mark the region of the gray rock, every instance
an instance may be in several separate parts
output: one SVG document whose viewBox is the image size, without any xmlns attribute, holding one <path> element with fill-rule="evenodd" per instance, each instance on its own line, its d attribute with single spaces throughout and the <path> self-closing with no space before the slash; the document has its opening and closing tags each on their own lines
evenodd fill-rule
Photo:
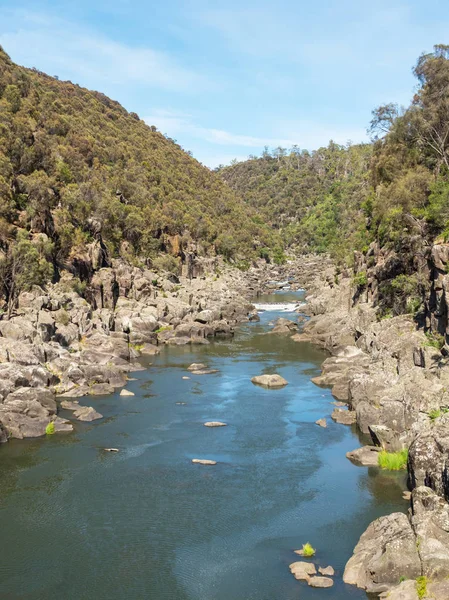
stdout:
<svg viewBox="0 0 449 600">
<path fill-rule="evenodd" d="M 339 408 L 335 408 L 331 416 L 334 421 L 340 424 L 351 425 L 356 422 L 356 415 L 355 411 L 352 411 Z"/>
<path fill-rule="evenodd" d="M 277 388 L 286 386 L 288 383 L 284 378 L 277 374 L 271 374 L 267 375 L 254 376 L 250 381 L 255 384 L 270 388 Z"/>
<path fill-rule="evenodd" d="M 79 410 L 80 406 L 78 401 L 67 401 L 65 400 L 60 403 L 61 408 L 68 410 L 74 411 Z"/>
<path fill-rule="evenodd" d="M 8 403 L 14 400 L 18 400 L 29 401 L 33 400 L 39 402 L 42 406 L 46 408 L 49 414 L 55 414 L 57 410 L 57 406 L 54 393 L 47 388 L 40 388 L 22 387 L 9 394 L 4 403 Z"/>
<path fill-rule="evenodd" d="M 380 448 L 372 446 L 364 446 L 353 451 L 346 453 L 346 457 L 353 462 L 362 466 L 378 466 L 378 459 Z"/>
<path fill-rule="evenodd" d="M 303 561 L 298 561 L 290 564 L 289 568 L 291 572 L 297 580 L 302 580 L 309 581 L 311 576 L 316 575 L 316 569 L 314 564 Z"/>
<path fill-rule="evenodd" d="M 394 587 L 401 578 L 415 579 L 421 575 L 421 564 L 416 543 L 414 532 L 407 516 L 401 513 L 393 513 L 387 516 L 381 517 L 370 524 L 354 549 L 354 553 L 346 565 L 343 577 L 345 583 L 356 585 L 370 593 L 378 593 Z"/>
<path fill-rule="evenodd" d="M 205 421 L 204 426 L 209 427 L 220 427 L 227 426 L 227 423 L 217 421 L 213 421 L 211 422 L 206 422 Z"/>
<path fill-rule="evenodd" d="M 325 418 L 321 418 L 316 421 L 315 424 L 319 425 L 320 427 L 327 428 L 327 423 Z"/>
<path fill-rule="evenodd" d="M 329 566 L 325 567 L 320 567 L 319 566 L 318 571 L 321 575 L 328 576 L 334 576 L 335 574 L 335 572 L 332 566 Z"/>
<path fill-rule="evenodd" d="M 384 594 L 380 594 L 380 598 L 384 599 L 393 600 L 419 600 L 419 598 L 416 587 L 416 581 L 412 580 L 407 580 L 402 582 L 397 586 L 393 588 Z"/>
<path fill-rule="evenodd" d="M 217 461 L 206 459 L 192 459 L 192 463 L 195 464 L 199 464 L 207 466 L 212 466 L 217 464 Z"/>
<path fill-rule="evenodd" d="M 316 576 L 309 579 L 308 584 L 310 587 L 319 588 L 329 588 L 333 586 L 334 584 L 333 580 L 327 577 L 322 577 Z"/>
<path fill-rule="evenodd" d="M 120 396 L 135 396 L 135 394 L 128 390 L 124 389 L 120 391 Z"/>
<path fill-rule="evenodd" d="M 81 421 L 88 422 L 99 419 L 104 417 L 99 413 L 92 407 L 85 406 L 81 406 L 73 413 L 74 417 Z"/>
<path fill-rule="evenodd" d="M 446 414 L 431 424 L 427 424 L 415 438 L 409 448 L 409 487 L 412 488 L 424 485 L 431 488 L 439 495 L 449 501 L 449 414 Z"/>
</svg>

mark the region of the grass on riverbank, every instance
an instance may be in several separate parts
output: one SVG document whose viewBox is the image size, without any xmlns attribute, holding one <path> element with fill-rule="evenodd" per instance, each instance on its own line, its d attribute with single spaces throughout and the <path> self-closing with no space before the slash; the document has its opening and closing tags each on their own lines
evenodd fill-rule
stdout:
<svg viewBox="0 0 449 600">
<path fill-rule="evenodd" d="M 379 454 L 378 459 L 378 463 L 381 469 L 391 470 L 395 471 L 405 469 L 407 464 L 408 456 L 408 449 L 403 449 L 401 451 L 392 453 L 382 450 Z"/>
</svg>

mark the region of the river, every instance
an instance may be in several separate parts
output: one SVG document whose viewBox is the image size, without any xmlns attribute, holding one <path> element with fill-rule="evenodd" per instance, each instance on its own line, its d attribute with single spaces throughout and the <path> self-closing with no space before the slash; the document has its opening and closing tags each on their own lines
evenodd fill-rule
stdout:
<svg viewBox="0 0 449 600">
<path fill-rule="evenodd" d="M 81 403 L 93 406 L 106 417 L 91 424 L 77 423 L 74 433 L 22 441 L 14 440 L 0 448 L 0 598 L 7 600 L 332 600 L 366 599 L 365 593 L 342 582 L 344 566 L 365 527 L 376 517 L 396 510 L 405 511 L 409 503 L 401 499 L 405 475 L 358 467 L 345 458 L 345 453 L 361 445 L 354 429 L 334 423 L 329 417 L 333 407 L 330 391 L 315 386 L 309 379 L 319 373 L 325 353 L 307 343 L 295 343 L 287 337 L 265 334 L 278 316 L 293 318 L 280 303 L 299 302 L 303 294 L 287 292 L 258 299 L 269 309 L 261 313 L 261 322 L 240 325 L 234 339 L 199 346 L 165 347 L 146 370 L 131 374 L 136 379 L 127 385 L 135 397 L 114 396 L 81 399 Z M 335 585 L 330 589 L 313 589 L 293 578 L 287 565 L 301 558 L 292 552 L 308 541 L 317 549 L 315 564 L 336 568 Z M 287 379 L 290 385 L 278 390 L 268 390 L 251 384 L 252 375 L 277 372 Z M 214 375 L 191 375 L 186 369 L 192 362 L 202 362 L 220 371 Z M 217 466 L 193 465 L 192 457 L 218 460 Z M 202 423 L 212 420 L 225 421 L 228 427 L 206 428 Z M 328 418 L 327 430 L 314 424 L 321 416 Z M 120 453 L 104 453 L 104 447 L 117 447 Z"/>
</svg>

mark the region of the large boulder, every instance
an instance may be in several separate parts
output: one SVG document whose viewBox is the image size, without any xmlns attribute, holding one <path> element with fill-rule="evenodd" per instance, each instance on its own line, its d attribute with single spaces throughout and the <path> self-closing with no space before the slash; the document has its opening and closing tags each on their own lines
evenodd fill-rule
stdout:
<svg viewBox="0 0 449 600">
<path fill-rule="evenodd" d="M 402 577 L 409 579 L 415 579 L 421 575 L 421 564 L 414 533 L 408 517 L 401 513 L 394 513 L 387 516 L 381 517 L 370 524 L 368 528 L 362 535 L 356 547 L 352 556 L 346 565 L 343 578 L 344 582 L 364 589 L 369 593 L 380 593 L 396 586 Z"/>
<path fill-rule="evenodd" d="M 445 500 L 437 495 L 428 487 L 422 486 L 412 491 L 412 512 L 411 523 L 415 533 L 417 545 L 422 566 L 422 574 L 430 580 L 443 580 L 449 576 L 449 506 Z"/>
<path fill-rule="evenodd" d="M 57 410 L 57 406 L 54 393 L 49 388 L 42 388 L 22 387 L 9 394 L 5 400 L 5 404 L 14 400 L 31 401 L 37 401 L 51 414 L 55 414 Z"/>
<path fill-rule="evenodd" d="M 409 485 L 412 488 L 424 485 L 432 489 L 440 496 L 449 501 L 449 412 L 436 419 L 434 423 L 428 423 L 415 438 L 412 442 L 409 448 L 409 459 L 408 463 L 409 477 Z"/>
<path fill-rule="evenodd" d="M 50 412 L 36 400 L 10 399 L 7 397 L 0 406 L 0 422 L 10 437 L 21 439 L 31 437 L 38 437 L 45 434 L 46 428 L 50 421 Z"/>
</svg>

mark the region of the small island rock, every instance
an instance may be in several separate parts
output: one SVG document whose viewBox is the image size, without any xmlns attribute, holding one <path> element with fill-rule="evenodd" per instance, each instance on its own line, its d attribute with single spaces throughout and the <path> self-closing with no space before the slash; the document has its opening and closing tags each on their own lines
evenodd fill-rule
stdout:
<svg viewBox="0 0 449 600">
<path fill-rule="evenodd" d="M 256 376 L 251 379 L 252 383 L 266 387 L 271 388 L 277 388 L 286 386 L 288 383 L 283 377 L 278 374 L 271 374 L 265 375 Z"/>
</svg>

